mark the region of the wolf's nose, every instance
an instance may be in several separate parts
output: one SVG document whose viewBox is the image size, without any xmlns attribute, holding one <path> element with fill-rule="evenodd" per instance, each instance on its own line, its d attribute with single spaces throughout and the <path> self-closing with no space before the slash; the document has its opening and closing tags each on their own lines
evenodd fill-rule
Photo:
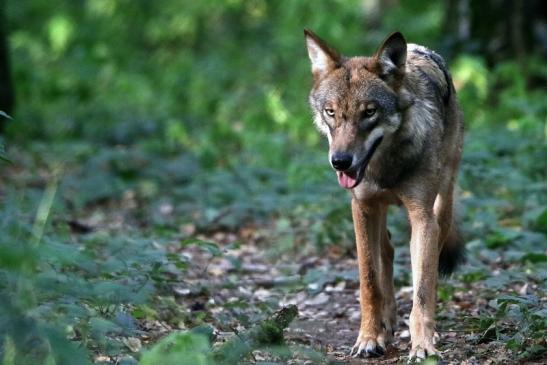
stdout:
<svg viewBox="0 0 547 365">
<path fill-rule="evenodd" d="M 352 164 L 353 157 L 352 154 L 343 152 L 335 152 L 331 157 L 331 163 L 333 167 L 337 170 L 342 171 L 347 170 Z"/>
</svg>

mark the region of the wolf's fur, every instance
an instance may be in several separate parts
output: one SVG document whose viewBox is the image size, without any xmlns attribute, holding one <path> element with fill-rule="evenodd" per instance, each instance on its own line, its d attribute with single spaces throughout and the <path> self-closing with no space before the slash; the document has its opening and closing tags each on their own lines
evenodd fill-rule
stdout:
<svg viewBox="0 0 547 365">
<path fill-rule="evenodd" d="M 437 353 L 434 346 L 434 319 L 438 271 L 448 273 L 455 268 L 462 255 L 463 250 L 453 218 L 453 192 L 463 144 L 463 121 L 451 77 L 443 60 L 438 54 L 424 47 L 407 43 L 401 33 L 394 33 L 387 38 L 372 57 L 344 57 L 309 30 L 305 34 L 314 80 L 309 99 L 316 126 L 329 140 L 329 159 L 336 168 L 340 184 L 350 190 L 360 274 L 360 300 L 362 316 L 359 335 L 352 351 L 355 355 L 375 356 L 383 354 L 387 341 L 391 338 L 396 322 L 396 311 L 393 283 L 393 249 L 386 226 L 387 205 L 402 204 L 407 209 L 412 230 L 411 251 L 413 282 L 413 308 L 409 318 L 412 346 L 410 357 L 420 358 Z M 341 168 L 336 159 L 343 154 L 350 167 Z"/>
</svg>

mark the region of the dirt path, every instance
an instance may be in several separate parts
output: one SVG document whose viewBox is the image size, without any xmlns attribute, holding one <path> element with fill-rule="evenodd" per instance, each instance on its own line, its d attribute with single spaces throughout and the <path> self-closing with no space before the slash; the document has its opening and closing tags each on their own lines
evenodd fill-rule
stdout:
<svg viewBox="0 0 547 365">
<path fill-rule="evenodd" d="M 355 259 L 330 255 L 301 257 L 283 255 L 276 260 L 266 259 L 266 248 L 253 245 L 242 245 L 235 249 L 227 249 L 221 257 L 213 257 L 201 250 L 195 248 L 184 251 L 194 264 L 183 288 L 179 288 L 180 300 L 195 308 L 211 313 L 212 323 L 219 333 L 217 340 L 228 338 L 245 325 L 234 318 L 260 318 L 260 308 L 274 309 L 290 304 L 297 304 L 300 314 L 285 333 L 288 343 L 298 347 L 303 346 L 321 353 L 327 362 L 338 364 L 380 364 L 405 363 L 409 348 L 408 318 L 411 308 L 412 289 L 407 286 L 399 286 L 396 293 L 398 309 L 398 325 L 394 341 L 388 348 L 386 355 L 378 359 L 355 359 L 347 355 L 357 336 L 360 318 L 358 298 L 357 264 Z M 448 287 L 453 287 L 450 298 L 440 301 L 437 311 L 440 339 L 438 347 L 446 364 L 497 364 L 516 363 L 504 344 L 490 334 L 473 330 L 475 321 L 482 315 L 492 313 L 488 296 L 481 292 L 484 287 L 479 284 L 475 286 L 460 284 L 450 278 Z M 290 364 L 314 364 L 297 350 Z M 276 360 L 263 352 L 257 351 L 253 360 Z M 210 287 L 208 294 L 192 294 L 195 287 Z M 231 318 L 223 323 L 217 318 Z"/>
</svg>

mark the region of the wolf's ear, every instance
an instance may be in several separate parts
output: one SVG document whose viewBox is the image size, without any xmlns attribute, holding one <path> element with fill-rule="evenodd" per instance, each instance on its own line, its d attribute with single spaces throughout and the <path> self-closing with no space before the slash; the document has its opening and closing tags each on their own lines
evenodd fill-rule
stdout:
<svg viewBox="0 0 547 365">
<path fill-rule="evenodd" d="M 320 77 L 332 70 L 340 66 L 341 62 L 341 57 L 339 53 L 328 45 L 321 39 L 311 31 L 305 28 L 304 31 L 308 53 L 311 63 L 313 73 L 316 78 Z"/>
<path fill-rule="evenodd" d="M 381 45 L 376 53 L 375 57 L 380 69 L 380 77 L 390 80 L 393 76 L 402 75 L 404 71 L 407 53 L 407 44 L 405 39 L 400 32 L 395 32 L 388 36 Z"/>
</svg>

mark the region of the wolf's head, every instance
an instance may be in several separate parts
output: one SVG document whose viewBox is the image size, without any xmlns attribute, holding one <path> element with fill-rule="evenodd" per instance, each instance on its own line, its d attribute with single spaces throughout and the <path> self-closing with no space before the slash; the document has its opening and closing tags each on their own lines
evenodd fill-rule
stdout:
<svg viewBox="0 0 547 365">
<path fill-rule="evenodd" d="M 401 33 L 393 33 L 384 41 L 372 57 L 344 57 L 309 30 L 305 30 L 307 49 L 311 62 L 314 84 L 309 99 L 317 128 L 329 138 L 329 160 L 332 166 L 337 172 L 339 184 L 346 189 L 352 189 L 360 183 L 364 176 L 366 167 L 377 151 L 381 150 L 382 143 L 386 143 L 401 125 L 401 112 L 412 103 L 408 95 L 401 87 L 405 74 L 407 44 Z"/>
</svg>

